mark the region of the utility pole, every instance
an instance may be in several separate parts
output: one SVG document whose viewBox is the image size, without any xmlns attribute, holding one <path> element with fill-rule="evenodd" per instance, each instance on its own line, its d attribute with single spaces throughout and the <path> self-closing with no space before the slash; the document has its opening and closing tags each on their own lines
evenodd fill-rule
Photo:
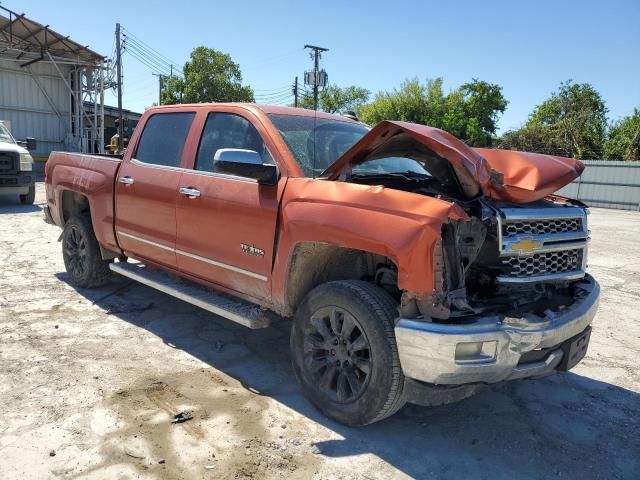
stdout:
<svg viewBox="0 0 640 480">
<path fill-rule="evenodd" d="M 162 74 L 151 73 L 153 74 L 151 75 L 158 76 L 159 82 L 159 94 L 158 105 L 162 105 L 162 92 L 164 84 L 163 85 L 164 77 Z"/>
<path fill-rule="evenodd" d="M 327 48 L 320 47 L 306 44 L 303 48 L 312 50 L 312 57 L 314 61 L 314 68 L 312 76 L 312 82 L 309 82 L 307 77 L 304 82 L 313 85 L 314 106 L 314 110 L 317 110 L 318 106 L 318 92 L 319 86 L 326 86 L 327 78 L 326 72 L 319 70 L 319 60 L 322 52 L 328 51 Z"/>
<path fill-rule="evenodd" d="M 298 108 L 298 76 L 295 77 L 295 82 L 293 87 L 294 101 L 294 107 Z"/>
<path fill-rule="evenodd" d="M 118 110 L 118 119 L 119 119 L 117 131 L 118 137 L 118 151 L 122 152 L 124 145 L 124 138 L 122 100 L 122 84 L 121 39 L 121 33 L 120 24 L 116 23 L 116 62 L 117 84 Z"/>
</svg>

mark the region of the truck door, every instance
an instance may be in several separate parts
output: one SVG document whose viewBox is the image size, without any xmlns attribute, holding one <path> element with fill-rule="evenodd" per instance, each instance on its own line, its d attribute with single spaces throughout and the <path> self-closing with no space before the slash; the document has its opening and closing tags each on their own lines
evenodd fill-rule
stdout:
<svg viewBox="0 0 640 480">
<path fill-rule="evenodd" d="M 115 227 L 118 243 L 127 255 L 172 267 L 176 266 L 175 244 L 176 238 L 176 217 L 175 208 L 181 171 L 180 167 L 186 139 L 195 116 L 194 112 L 164 112 L 151 115 L 146 122 L 141 136 L 130 159 L 122 164 L 117 174 L 115 192 Z"/>
<path fill-rule="evenodd" d="M 263 129 L 259 124 L 254 125 L 240 113 L 211 112 L 207 116 L 192 170 L 183 172 L 180 182 L 181 193 L 178 197 L 176 207 L 177 229 L 176 251 L 178 268 L 184 272 L 217 284 L 234 291 L 256 298 L 268 298 L 279 200 L 285 185 L 285 179 L 281 179 L 277 185 L 260 185 L 253 179 L 225 174 L 217 171 L 213 158 L 217 150 L 223 148 L 237 148 L 257 151 L 265 162 L 275 162 L 263 137 L 256 127 Z"/>
</svg>

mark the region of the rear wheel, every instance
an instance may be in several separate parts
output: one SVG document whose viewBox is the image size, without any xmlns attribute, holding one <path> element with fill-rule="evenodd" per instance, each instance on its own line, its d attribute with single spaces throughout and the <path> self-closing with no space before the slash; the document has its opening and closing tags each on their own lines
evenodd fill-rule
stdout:
<svg viewBox="0 0 640 480">
<path fill-rule="evenodd" d="M 305 396 L 326 416 L 346 425 L 355 426 L 365 425 L 384 419 L 399 410 L 404 404 L 402 392 L 404 379 L 400 365 L 394 333 L 394 321 L 397 316 L 397 306 L 388 293 L 376 286 L 360 281 L 338 281 L 321 285 L 308 294 L 296 312 L 291 335 L 291 346 L 295 376 Z"/>
<path fill-rule="evenodd" d="M 29 205 L 34 203 L 35 197 L 35 185 L 33 184 L 29 186 L 29 190 L 27 194 L 21 194 L 20 197 L 20 201 L 22 204 Z"/>
<path fill-rule="evenodd" d="M 81 214 L 72 216 L 65 224 L 62 236 L 62 244 L 64 264 L 72 284 L 78 287 L 86 288 L 102 286 L 108 282 L 110 275 L 109 262 L 102 259 L 99 246 L 93 230 L 89 216 Z"/>
</svg>

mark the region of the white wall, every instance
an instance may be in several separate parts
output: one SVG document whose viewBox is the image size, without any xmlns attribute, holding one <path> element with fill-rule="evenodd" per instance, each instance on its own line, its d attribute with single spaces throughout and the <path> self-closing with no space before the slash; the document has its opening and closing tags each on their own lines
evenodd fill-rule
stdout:
<svg viewBox="0 0 640 480">
<path fill-rule="evenodd" d="M 46 156 L 53 150 L 68 150 L 71 144 L 68 135 L 68 124 L 70 105 L 70 93 L 53 65 L 49 63 L 39 62 L 23 69 L 19 66 L 21 62 L 0 59 L 0 120 L 6 120 L 10 122 L 13 135 L 20 140 L 30 136 L 36 138 L 38 146 L 34 156 Z M 27 70 L 35 74 L 46 95 L 42 91 Z M 61 69 L 64 74 L 68 75 L 69 68 L 61 65 Z"/>
</svg>

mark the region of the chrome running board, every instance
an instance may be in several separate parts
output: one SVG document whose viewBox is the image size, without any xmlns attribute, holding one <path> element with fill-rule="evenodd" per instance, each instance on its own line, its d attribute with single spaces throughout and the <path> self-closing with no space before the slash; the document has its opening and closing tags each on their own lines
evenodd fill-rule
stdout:
<svg viewBox="0 0 640 480">
<path fill-rule="evenodd" d="M 267 328 L 271 323 L 266 311 L 260 307 L 245 301 L 233 298 L 214 292 L 187 280 L 177 279 L 162 271 L 148 268 L 144 264 L 134 263 L 110 263 L 110 269 L 114 272 L 127 277 L 220 316 L 228 319 L 252 329 Z"/>
</svg>

